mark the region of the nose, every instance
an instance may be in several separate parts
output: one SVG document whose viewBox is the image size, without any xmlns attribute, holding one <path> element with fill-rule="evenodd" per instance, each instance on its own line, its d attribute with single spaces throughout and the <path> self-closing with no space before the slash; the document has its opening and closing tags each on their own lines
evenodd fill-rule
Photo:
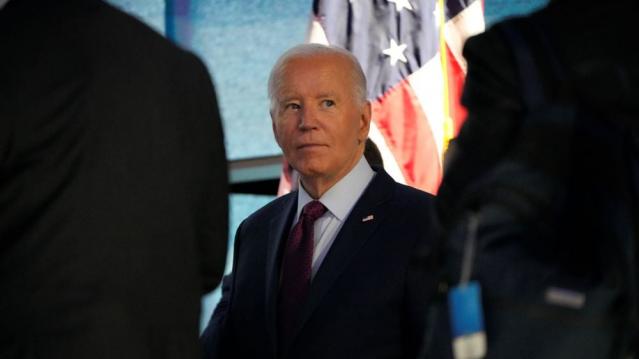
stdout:
<svg viewBox="0 0 639 359">
<path fill-rule="evenodd" d="M 298 128 L 301 130 L 311 130 L 317 128 L 318 123 L 317 112 L 312 106 L 303 106 L 302 110 L 300 113 Z"/>
</svg>

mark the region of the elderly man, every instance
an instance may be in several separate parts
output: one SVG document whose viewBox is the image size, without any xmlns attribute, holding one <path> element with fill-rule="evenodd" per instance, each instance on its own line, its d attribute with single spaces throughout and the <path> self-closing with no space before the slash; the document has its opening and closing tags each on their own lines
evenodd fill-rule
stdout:
<svg viewBox="0 0 639 359">
<path fill-rule="evenodd" d="M 370 104 L 366 100 L 366 84 L 364 75 L 355 57 L 345 50 L 314 44 L 305 44 L 290 49 L 275 64 L 269 80 L 272 125 L 275 137 L 287 160 L 300 175 L 299 190 L 277 199 L 254 213 L 241 224 L 236 234 L 233 271 L 224 281 L 222 298 L 202 339 L 209 358 L 415 358 L 424 336 L 427 306 L 436 280 L 430 270 L 432 197 L 415 189 L 398 184 L 381 168 L 372 169 L 363 156 L 371 118 Z"/>
</svg>

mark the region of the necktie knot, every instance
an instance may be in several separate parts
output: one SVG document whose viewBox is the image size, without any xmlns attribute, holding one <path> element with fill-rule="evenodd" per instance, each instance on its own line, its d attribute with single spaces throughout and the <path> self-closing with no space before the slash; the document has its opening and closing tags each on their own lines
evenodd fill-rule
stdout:
<svg viewBox="0 0 639 359">
<path fill-rule="evenodd" d="M 327 210 L 327 209 L 320 201 L 314 200 L 305 205 L 302 210 L 302 215 L 304 218 L 313 222 L 323 215 Z"/>
</svg>

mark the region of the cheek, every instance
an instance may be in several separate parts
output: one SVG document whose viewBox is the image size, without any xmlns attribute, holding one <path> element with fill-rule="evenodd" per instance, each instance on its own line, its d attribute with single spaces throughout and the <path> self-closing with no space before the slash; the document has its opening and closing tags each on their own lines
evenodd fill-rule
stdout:
<svg viewBox="0 0 639 359">
<path fill-rule="evenodd" d="M 345 147 L 349 147 L 352 145 L 357 143 L 357 139 L 361 137 L 360 136 L 362 132 L 359 124 L 353 124 L 352 122 L 345 126 L 344 126 L 336 132 L 340 138 L 340 145 Z"/>
<path fill-rule="evenodd" d="M 286 123 L 284 122 L 278 122 L 274 127 L 274 135 L 277 142 L 281 148 L 285 148 L 290 141 L 292 136 L 291 131 L 286 127 Z"/>
</svg>

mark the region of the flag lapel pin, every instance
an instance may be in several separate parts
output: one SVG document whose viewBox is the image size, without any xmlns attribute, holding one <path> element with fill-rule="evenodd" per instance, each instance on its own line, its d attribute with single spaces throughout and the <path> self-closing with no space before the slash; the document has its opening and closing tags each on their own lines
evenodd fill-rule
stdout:
<svg viewBox="0 0 639 359">
<path fill-rule="evenodd" d="M 362 219 L 362 222 L 366 222 L 370 221 L 374 219 L 374 216 L 371 214 L 367 216 Z"/>
</svg>

